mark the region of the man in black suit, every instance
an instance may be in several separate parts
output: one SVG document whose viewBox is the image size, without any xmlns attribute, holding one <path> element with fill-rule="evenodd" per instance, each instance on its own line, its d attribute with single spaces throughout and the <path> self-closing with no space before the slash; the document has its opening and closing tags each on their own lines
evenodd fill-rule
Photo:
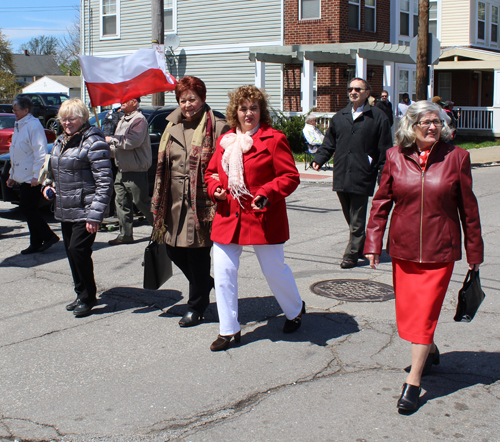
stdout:
<svg viewBox="0 0 500 442">
<path fill-rule="evenodd" d="M 375 106 L 383 111 L 387 116 L 389 120 L 390 126 L 392 127 L 394 121 L 393 114 L 393 109 L 392 104 L 388 99 L 388 92 L 384 90 L 383 90 L 381 94 L 380 100 L 377 100 Z"/>
</svg>

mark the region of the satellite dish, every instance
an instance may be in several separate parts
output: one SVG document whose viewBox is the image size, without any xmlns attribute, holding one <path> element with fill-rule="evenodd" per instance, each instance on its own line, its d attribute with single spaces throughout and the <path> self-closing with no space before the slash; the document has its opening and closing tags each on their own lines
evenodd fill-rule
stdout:
<svg viewBox="0 0 500 442">
<path fill-rule="evenodd" d="M 180 44 L 180 40 L 178 36 L 175 34 L 169 34 L 165 36 L 164 41 L 164 45 L 170 49 L 172 51 L 178 48 Z"/>
</svg>

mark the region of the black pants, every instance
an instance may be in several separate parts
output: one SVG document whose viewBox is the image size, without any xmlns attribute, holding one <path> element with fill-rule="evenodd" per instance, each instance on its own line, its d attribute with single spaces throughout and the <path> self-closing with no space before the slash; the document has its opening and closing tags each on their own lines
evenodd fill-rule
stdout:
<svg viewBox="0 0 500 442">
<path fill-rule="evenodd" d="M 363 250 L 366 234 L 365 228 L 366 226 L 366 216 L 369 196 L 343 192 L 337 192 L 337 194 L 341 204 L 344 216 L 349 226 L 350 235 L 349 236 L 349 241 L 344 253 L 343 259 L 347 259 L 357 261 L 363 254 Z"/>
<path fill-rule="evenodd" d="M 76 223 L 66 222 L 61 223 L 63 239 L 69 262 L 74 282 L 76 295 L 78 299 L 85 303 L 92 304 L 96 302 L 96 285 L 93 271 L 92 248 L 96 235 L 95 233 L 91 234 L 86 229 L 86 221 L 74 222 Z"/>
<path fill-rule="evenodd" d="M 211 247 L 190 248 L 180 247 L 174 247 L 167 245 L 167 254 L 174 263 L 184 274 L 189 282 L 189 289 L 188 310 L 197 312 L 202 314 L 208 306 L 210 302 L 209 297 L 210 292 L 214 286 L 214 278 L 210 275 L 211 261 L 210 253 Z"/>
<path fill-rule="evenodd" d="M 44 241 L 48 241 L 55 235 L 50 228 L 40 213 L 38 209 L 41 196 L 41 185 L 33 187 L 28 183 L 22 183 L 20 186 L 20 208 L 21 212 L 27 220 L 28 227 L 30 232 L 30 244 L 34 247 L 40 247 Z"/>
</svg>

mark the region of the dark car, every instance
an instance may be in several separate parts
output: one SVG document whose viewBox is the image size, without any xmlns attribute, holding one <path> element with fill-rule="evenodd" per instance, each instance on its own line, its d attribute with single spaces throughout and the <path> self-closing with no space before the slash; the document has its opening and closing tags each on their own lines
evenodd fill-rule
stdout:
<svg viewBox="0 0 500 442">
<path fill-rule="evenodd" d="M 0 154 L 3 154 L 9 152 L 9 147 L 10 147 L 14 130 L 16 118 L 14 114 L 10 114 L 0 113 Z M 55 133 L 52 130 L 44 129 L 47 140 L 48 143 L 52 143 L 55 141 L 56 137 Z"/>
<path fill-rule="evenodd" d="M 0 113 L 13 113 L 12 110 L 12 104 L 0 104 Z"/>
<path fill-rule="evenodd" d="M 34 105 L 32 114 L 37 118 L 38 118 L 44 127 L 57 133 L 60 133 L 61 129 L 57 119 L 57 114 L 62 103 L 70 98 L 68 95 L 60 93 L 23 93 L 18 95 L 18 97 L 29 97 Z"/>
</svg>

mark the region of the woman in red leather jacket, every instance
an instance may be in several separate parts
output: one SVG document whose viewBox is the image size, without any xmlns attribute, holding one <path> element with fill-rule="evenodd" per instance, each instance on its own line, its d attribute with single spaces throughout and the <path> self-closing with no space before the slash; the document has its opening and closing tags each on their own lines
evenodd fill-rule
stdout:
<svg viewBox="0 0 500 442">
<path fill-rule="evenodd" d="M 209 196 L 218 204 L 212 227 L 211 239 L 214 243 L 213 254 L 215 287 L 220 326 L 220 334 L 210 347 L 212 351 L 227 350 L 232 339 L 239 343 L 241 330 L 238 320 L 238 267 L 243 245 L 252 245 L 267 282 L 286 316 L 283 332 L 290 334 L 301 326 L 301 316 L 305 309 L 291 271 L 284 261 L 284 242 L 290 238 L 285 199 L 298 187 L 300 178 L 285 134 L 270 127 L 271 119 L 265 93 L 254 86 L 242 86 L 229 94 L 230 102 L 226 111 L 227 121 L 232 129 L 218 139 L 216 151 L 211 160 L 205 175 Z"/>
<path fill-rule="evenodd" d="M 400 337 L 412 343 L 412 365 L 396 407 L 402 411 L 415 411 L 418 407 L 421 376 L 429 373 L 433 364 L 439 364 L 439 352 L 434 342 L 434 333 L 442 305 L 454 267 L 454 262 L 461 259 L 461 227 L 465 237 L 465 247 L 469 268 L 477 271 L 483 260 L 483 245 L 477 200 L 472 190 L 472 179 L 469 153 L 447 142 L 452 134 L 445 120 L 444 111 L 434 103 L 420 101 L 411 105 L 400 122 L 400 127 L 396 135 L 398 146 L 389 149 L 379 188 L 373 200 L 364 251 L 373 269 L 379 262 L 385 228 L 392 207 L 392 213 L 387 250 L 392 259 L 393 269 L 393 282 L 396 299 L 396 318 Z"/>
</svg>

